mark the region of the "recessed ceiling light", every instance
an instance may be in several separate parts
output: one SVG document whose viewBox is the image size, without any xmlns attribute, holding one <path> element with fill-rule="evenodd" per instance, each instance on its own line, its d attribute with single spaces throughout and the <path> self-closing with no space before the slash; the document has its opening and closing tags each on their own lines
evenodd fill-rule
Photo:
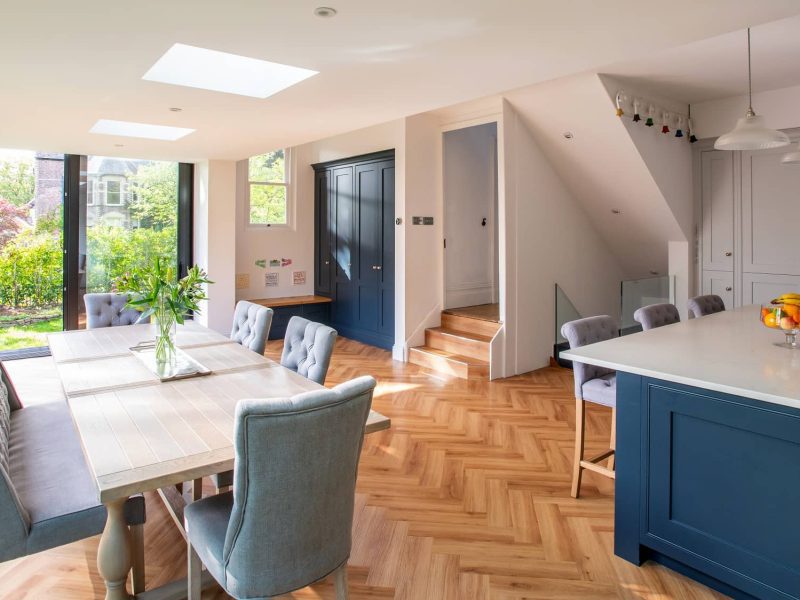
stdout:
<svg viewBox="0 0 800 600">
<path fill-rule="evenodd" d="M 260 98 L 266 98 L 318 73 L 317 71 L 181 44 L 174 44 L 148 71 L 142 78 L 146 80 Z"/>
<path fill-rule="evenodd" d="M 563 133 L 563 137 L 568 140 L 570 140 L 574 137 L 572 132 L 571 132 L 568 131 Z"/>
<path fill-rule="evenodd" d="M 147 124 L 115 120 L 99 119 L 90 130 L 90 133 L 152 139 L 175 141 L 195 131 L 194 129 L 168 126 Z"/>
<path fill-rule="evenodd" d="M 124 144 L 114 144 L 115 147 L 124 147 Z"/>
<path fill-rule="evenodd" d="M 174 112 L 181 112 L 183 109 L 179 107 L 171 107 L 170 106 L 169 111 Z"/>
<path fill-rule="evenodd" d="M 323 7 L 318 7 L 314 10 L 314 14 L 319 17 L 328 18 L 335 16 L 337 13 L 336 9 L 330 7 L 326 7 L 322 6 Z"/>
<path fill-rule="evenodd" d="M 616 215 L 617 215 L 621 214 L 621 210 L 619 209 L 612 209 L 611 212 Z"/>
</svg>

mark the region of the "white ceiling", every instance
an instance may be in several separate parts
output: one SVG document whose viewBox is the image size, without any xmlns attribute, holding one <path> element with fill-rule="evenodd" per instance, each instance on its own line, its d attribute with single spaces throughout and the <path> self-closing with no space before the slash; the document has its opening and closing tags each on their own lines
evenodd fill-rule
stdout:
<svg viewBox="0 0 800 600">
<path fill-rule="evenodd" d="M 633 87 L 644 88 L 649 93 L 689 103 L 696 103 L 747 94 L 747 44 L 746 33 L 743 29 L 662 51 L 652 56 L 600 69 L 604 73 L 611 74 L 624 83 L 629 82 Z M 751 27 L 753 92 L 772 90 L 800 84 L 800 15 Z"/>
<path fill-rule="evenodd" d="M 661 51 L 759 23 L 771 21 L 800 13 L 798 0 L 673 0 L 668 3 L 639 0 L 492 0 L 404 0 L 392 4 L 373 0 L 325 0 L 340 12 L 333 20 L 314 17 L 312 11 L 323 0 L 226 0 L 140 0 L 136 2 L 3 0 L 0 26 L 0 147 L 168 159 L 237 159 L 281 146 L 294 145 L 350 130 Z M 262 100 L 144 81 L 141 76 L 176 42 L 317 70 L 320 74 L 272 97 Z M 100 118 L 195 128 L 196 132 L 176 142 L 138 140 L 88 134 L 89 128 Z M 182 107 L 182 113 L 169 112 L 168 107 Z M 642 66 L 627 75 L 641 76 Z"/>
</svg>

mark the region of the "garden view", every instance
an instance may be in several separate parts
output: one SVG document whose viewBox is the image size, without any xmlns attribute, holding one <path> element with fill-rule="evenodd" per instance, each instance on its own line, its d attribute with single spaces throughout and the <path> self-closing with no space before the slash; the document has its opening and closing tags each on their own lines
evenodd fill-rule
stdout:
<svg viewBox="0 0 800 600">
<path fill-rule="evenodd" d="M 45 333 L 62 330 L 63 264 L 63 216 L 62 189 L 53 190 L 63 179 L 63 160 L 53 159 L 53 155 L 36 155 L 31 152 L 0 151 L 0 351 L 46 345 Z M 135 267 L 150 264 L 157 255 L 174 265 L 177 260 L 177 163 L 89 157 L 85 197 L 80 198 L 87 211 L 81 215 L 81 258 L 79 287 L 82 292 L 103 292 L 113 290 L 116 278 Z"/>
</svg>

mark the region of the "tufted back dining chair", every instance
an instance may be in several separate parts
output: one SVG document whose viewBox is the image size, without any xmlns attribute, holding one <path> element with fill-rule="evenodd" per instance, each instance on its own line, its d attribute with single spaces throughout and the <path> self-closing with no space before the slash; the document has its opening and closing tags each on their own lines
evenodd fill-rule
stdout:
<svg viewBox="0 0 800 600">
<path fill-rule="evenodd" d="M 372 377 L 364 376 L 342 384 L 333 389 L 318 389 L 289 398 L 249 399 L 237 402 L 234 420 L 234 448 L 235 454 L 233 491 L 199 500 L 187 506 L 184 515 L 189 546 L 189 600 L 200 600 L 201 563 L 227 593 L 236 598 L 270 598 L 285 594 L 331 575 L 335 576 L 336 598 L 347 598 L 346 566 L 351 549 L 351 537 L 358 463 L 375 383 Z"/>
<path fill-rule="evenodd" d="M 717 295 L 703 295 L 689 299 L 687 306 L 690 313 L 696 318 L 725 311 L 725 305 L 721 297 Z"/>
<path fill-rule="evenodd" d="M 126 307 L 129 298 L 127 294 L 113 293 L 89 293 L 84 295 L 84 301 L 86 310 L 87 324 L 87 329 L 130 325 L 138 323 L 149 323 L 149 317 L 140 320 L 141 313 L 135 309 Z"/>
<path fill-rule="evenodd" d="M 333 351 L 337 333 L 335 329 L 294 315 L 290 320 L 286 331 L 283 350 L 280 364 L 317 383 L 324 384 Z"/>
<path fill-rule="evenodd" d="M 680 322 L 680 316 L 677 307 L 669 303 L 653 304 L 639 308 L 635 312 L 633 316 L 635 320 L 641 324 L 644 331 L 671 324 Z"/>
<path fill-rule="evenodd" d="M 236 303 L 230 339 L 259 354 L 264 354 L 266 344 L 274 312 L 272 309 L 243 300 Z"/>
<path fill-rule="evenodd" d="M 575 498 L 579 496 L 582 473 L 585 468 L 611 478 L 615 478 L 614 467 L 616 402 L 616 371 L 583 363 L 573 362 L 573 368 L 576 403 L 576 429 L 574 463 L 571 495 Z M 568 340 L 571 349 L 609 340 L 618 336 L 617 324 L 611 317 L 603 315 L 591 317 L 568 322 L 562 326 L 561 333 Z M 588 459 L 584 459 L 585 415 L 585 405 L 586 401 L 610 407 L 612 411 L 611 436 L 608 450 Z M 597 464 L 608 458 L 608 467 Z"/>
</svg>

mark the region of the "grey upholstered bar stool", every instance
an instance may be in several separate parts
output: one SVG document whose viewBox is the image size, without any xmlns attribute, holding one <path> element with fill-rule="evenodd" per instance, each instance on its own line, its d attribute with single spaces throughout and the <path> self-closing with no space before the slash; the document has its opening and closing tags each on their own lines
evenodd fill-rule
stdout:
<svg viewBox="0 0 800 600">
<path fill-rule="evenodd" d="M 243 300 L 236 303 L 230 339 L 259 354 L 264 354 L 266 344 L 274 312 L 272 309 Z"/>
<path fill-rule="evenodd" d="M 615 479 L 614 460 L 616 433 L 616 371 L 583 363 L 573 362 L 576 404 L 576 430 L 574 464 L 571 494 L 575 499 L 579 496 L 582 472 L 585 468 Z M 610 407 L 612 411 L 611 436 L 608 450 L 588 459 L 584 459 L 585 405 L 586 401 Z M 576 348 L 618 337 L 618 329 L 614 320 L 608 316 L 595 316 L 565 323 L 560 332 L 570 342 L 570 348 Z M 608 467 L 603 467 L 599 463 L 608 458 Z"/>
<path fill-rule="evenodd" d="M 87 320 L 87 329 L 130 325 L 138 323 L 149 323 L 149 317 L 141 320 L 141 313 L 133 308 L 125 308 L 129 298 L 127 294 L 109 293 L 89 293 L 84 295 Z"/>
<path fill-rule="evenodd" d="M 203 499 L 188 505 L 184 515 L 188 540 L 189 600 L 199 600 L 201 562 L 227 593 L 236 598 L 268 598 L 288 593 L 334 574 L 337 600 L 348 598 L 346 566 L 350 553 L 355 487 L 360 453 L 375 383 L 373 377 L 361 377 L 332 388 L 303 393 L 290 398 L 240 401 L 236 408 L 234 438 L 235 458 L 233 491 Z"/>
<path fill-rule="evenodd" d="M 689 299 L 687 306 L 690 313 L 696 318 L 725 311 L 725 305 L 721 297 L 717 295 L 703 295 Z"/>
<path fill-rule="evenodd" d="M 81 445 L 66 402 L 59 400 L 22 406 L 0 363 L 0 562 L 48 550 L 102 533 L 106 522 L 106 507 L 98 502 L 95 482 L 86 463 Z M 144 592 L 144 525 L 146 516 L 144 496 L 138 495 L 128 499 L 125 505 L 125 515 L 131 531 L 131 553 L 133 561 L 132 585 L 134 593 Z"/>
<path fill-rule="evenodd" d="M 634 319 L 641 324 L 644 331 L 671 324 L 680 322 L 680 316 L 677 307 L 669 303 L 663 303 L 661 304 L 653 304 L 642 307 L 636 310 L 633 315 Z"/>
<path fill-rule="evenodd" d="M 281 365 L 294 371 L 313 381 L 323 385 L 327 374 L 337 335 L 336 329 L 295 316 L 290 319 L 286 332 L 281 360 Z"/>
</svg>

